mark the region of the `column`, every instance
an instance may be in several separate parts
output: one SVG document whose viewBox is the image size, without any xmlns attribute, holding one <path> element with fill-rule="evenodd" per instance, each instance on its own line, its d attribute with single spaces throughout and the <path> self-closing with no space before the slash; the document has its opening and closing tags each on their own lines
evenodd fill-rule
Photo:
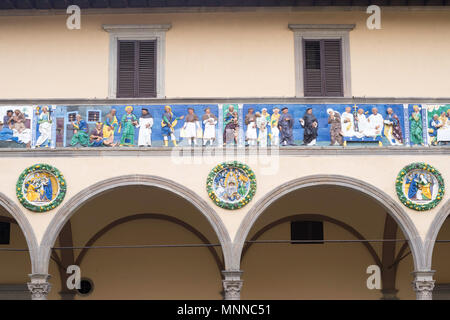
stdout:
<svg viewBox="0 0 450 320">
<path fill-rule="evenodd" d="M 243 280 L 241 280 L 242 271 L 232 271 L 224 270 L 226 271 L 222 271 L 222 273 L 224 277 L 223 283 L 224 293 L 224 300 L 240 300 L 240 294 L 243 283 Z"/>
<path fill-rule="evenodd" d="M 381 290 L 382 296 L 381 300 L 398 300 L 397 294 L 398 290 L 394 288 L 395 289 L 383 289 Z"/>
<path fill-rule="evenodd" d="M 30 291 L 32 300 L 46 300 L 49 292 L 51 288 L 51 284 L 47 281 L 51 278 L 49 274 L 29 274 L 31 281 L 32 282 L 28 282 L 28 288 Z"/>
<path fill-rule="evenodd" d="M 434 286 L 435 281 L 433 279 L 434 269 L 429 271 L 415 271 L 412 273 L 414 276 L 414 281 L 412 282 L 414 290 L 416 293 L 416 300 L 432 300 L 432 293 Z"/>
</svg>

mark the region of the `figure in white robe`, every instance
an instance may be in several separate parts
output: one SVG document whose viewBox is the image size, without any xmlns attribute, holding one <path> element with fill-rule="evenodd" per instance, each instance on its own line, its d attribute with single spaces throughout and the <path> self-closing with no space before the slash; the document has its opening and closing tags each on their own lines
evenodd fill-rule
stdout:
<svg viewBox="0 0 450 320">
<path fill-rule="evenodd" d="M 205 108 L 205 113 L 202 117 L 202 121 L 204 125 L 203 139 L 203 143 L 204 147 L 209 142 L 211 147 L 213 144 L 215 139 L 216 131 L 217 117 L 213 114 L 210 112 L 210 108 Z"/>
<path fill-rule="evenodd" d="M 39 116 L 39 121 L 38 119 L 39 127 L 39 132 L 40 134 L 36 143 L 36 146 L 39 147 L 46 143 L 48 147 L 50 143 L 51 133 L 51 121 L 47 106 L 43 106 L 42 108 L 42 112 Z"/>
<path fill-rule="evenodd" d="M 138 146 L 151 146 L 152 142 L 151 140 L 152 128 L 154 121 L 153 117 L 152 116 L 148 111 L 147 109 L 143 108 L 142 111 L 142 115 L 139 119 L 139 124 L 135 127 L 139 128 Z"/>
<path fill-rule="evenodd" d="M 364 111 L 361 107 L 359 110 L 358 108 L 357 118 L 356 118 L 358 125 L 358 130 L 355 134 L 357 138 L 370 137 L 374 138 L 378 135 L 377 132 L 381 133 L 380 129 L 375 127 L 379 127 L 380 121 L 381 118 L 381 128 L 383 119 L 380 114 L 380 117 L 372 118 L 374 120 L 374 124 L 371 124 L 369 120 L 364 113 Z"/>
<path fill-rule="evenodd" d="M 193 108 L 189 107 L 188 109 L 188 113 L 185 118 L 185 122 L 183 128 L 184 133 L 182 137 L 187 138 L 188 142 L 188 143 L 191 147 L 192 143 L 197 146 L 197 130 L 200 129 L 200 123 L 198 117 L 194 112 Z"/>
<path fill-rule="evenodd" d="M 350 137 L 355 136 L 354 120 L 354 116 L 351 111 L 351 107 L 346 107 L 344 112 L 341 115 L 341 123 L 342 133 L 344 137 Z"/>
<path fill-rule="evenodd" d="M 258 112 L 256 114 L 256 125 L 259 130 L 258 140 L 259 142 L 259 146 L 263 147 L 267 147 L 268 129 L 268 120 L 267 116 L 268 114 L 266 112 L 266 116 L 262 115 Z"/>
<path fill-rule="evenodd" d="M 255 146 L 257 141 L 257 134 L 256 117 L 254 113 L 253 114 L 254 109 L 251 107 L 248 111 L 247 115 L 245 117 L 245 123 L 247 126 L 246 135 L 246 139 L 248 143 L 249 146 Z"/>
<path fill-rule="evenodd" d="M 442 124 L 442 126 L 438 129 L 437 134 L 437 141 L 446 144 L 450 141 L 450 109 L 448 109 L 446 114 L 444 111 L 439 118 Z"/>
<path fill-rule="evenodd" d="M 373 108 L 372 110 L 372 114 L 368 118 L 369 123 L 370 131 L 368 136 L 373 137 L 381 136 L 383 128 L 384 122 L 382 115 L 378 113 L 378 109 L 377 108 Z"/>
<path fill-rule="evenodd" d="M 25 128 L 27 129 L 23 129 L 20 133 L 18 130 L 13 129 L 13 136 L 18 138 L 18 140 L 22 143 L 27 144 L 31 142 L 32 134 L 31 129 Z"/>
<path fill-rule="evenodd" d="M 371 136 L 373 131 L 370 126 L 370 124 L 367 118 L 364 113 L 364 110 L 360 108 L 357 115 L 356 120 L 358 124 L 358 130 L 355 134 L 357 138 L 362 138 L 366 136 Z"/>
</svg>

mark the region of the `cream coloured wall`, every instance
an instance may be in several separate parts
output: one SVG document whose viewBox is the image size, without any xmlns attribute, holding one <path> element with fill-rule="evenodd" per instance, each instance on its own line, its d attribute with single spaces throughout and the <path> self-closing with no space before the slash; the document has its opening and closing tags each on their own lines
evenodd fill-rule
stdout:
<svg viewBox="0 0 450 320">
<path fill-rule="evenodd" d="M 446 79 L 450 69 L 450 43 L 443 40 L 450 37 L 450 10 L 405 10 L 385 9 L 382 13 L 382 29 L 369 31 L 365 26 L 367 15 L 364 11 L 291 11 L 287 10 L 244 12 L 102 15 L 82 14 L 82 30 L 69 31 L 65 26 L 66 16 L 0 16 L 0 50 L 1 54 L 0 67 L 3 76 L 0 80 L 0 99 L 77 98 L 106 98 L 108 93 L 108 62 L 109 40 L 108 33 L 101 28 L 101 24 L 145 24 L 172 23 L 172 29 L 167 32 L 166 55 L 166 94 L 167 98 L 186 97 L 289 97 L 295 96 L 295 73 L 293 33 L 287 27 L 288 23 L 311 24 L 356 24 L 356 28 L 350 32 L 350 43 L 352 95 L 359 97 L 448 97 L 450 87 Z"/>
<path fill-rule="evenodd" d="M 269 298 L 269 292 L 275 299 L 355 299 L 379 299 L 379 292 L 370 291 L 364 286 L 367 275 L 363 272 L 373 261 L 361 244 L 344 245 L 329 244 L 319 246 L 255 245 L 249 251 L 242 264 L 244 282 L 243 299 L 258 299 Z M 220 275 L 209 253 L 204 249 L 153 249 L 148 256 L 145 250 L 90 250 L 82 266 L 83 275 L 95 280 L 95 293 L 90 298 L 108 299 L 113 298 L 135 298 L 139 299 L 162 298 L 186 298 L 194 285 L 199 298 L 220 299 Z M 186 186 L 210 203 L 204 190 L 204 181 L 209 170 L 223 158 L 212 159 L 212 163 L 197 165 L 184 163 L 182 176 L 177 164 L 166 157 L 104 157 L 77 158 L 1 158 L 0 164 L 9 168 L 3 175 L 2 192 L 15 201 L 14 189 L 15 181 L 24 168 L 38 161 L 53 164 L 64 173 L 69 188 L 65 202 L 80 190 L 106 178 L 134 173 L 162 175 Z M 258 190 L 254 200 L 242 209 L 231 212 L 214 207 L 229 229 L 232 238 L 241 220 L 255 202 L 282 183 L 307 174 L 340 174 L 364 180 L 386 192 L 396 201 L 393 178 L 404 165 L 414 161 L 425 161 L 435 166 L 448 179 L 445 156 L 414 157 L 410 156 L 390 156 L 390 165 L 372 175 L 367 173 L 381 160 L 378 156 L 350 157 L 343 156 L 297 157 L 282 156 L 279 160 L 282 168 L 273 175 L 263 174 L 267 166 L 243 159 L 255 170 L 258 181 Z M 213 242 L 217 242 L 216 236 L 200 213 L 185 201 L 164 191 L 148 187 L 127 187 L 111 191 L 87 203 L 76 212 L 71 219 L 75 245 L 83 245 L 99 229 L 117 218 L 132 214 L 149 212 L 170 214 L 197 227 Z M 262 226 L 285 215 L 301 213 L 319 213 L 342 220 L 355 228 L 367 238 L 381 239 L 385 211 L 368 197 L 350 190 L 333 187 L 315 187 L 291 193 L 274 203 L 257 221 L 250 234 Z M 132 222 L 119 227 L 99 241 L 98 245 L 158 243 L 197 243 L 197 239 L 178 227 L 162 222 Z M 27 253 L 2 253 L 4 277 L 0 283 L 9 281 L 23 283 L 28 281 L 26 275 L 31 272 Z M 414 295 L 410 285 L 413 268 L 412 257 L 408 256 L 399 265 L 397 284 L 400 299 L 412 299 Z M 37 236 L 41 237 L 48 222 L 57 214 L 57 210 L 45 213 L 33 213 L 23 210 L 35 229 Z M 446 246 L 436 244 L 438 255 L 434 257 L 433 265 L 438 271 L 436 278 L 439 282 L 448 280 Z M 438 208 L 428 212 L 421 213 L 405 209 L 423 236 Z M 53 287 L 49 299 L 59 299 L 60 283 L 58 269 L 52 261 L 49 270 Z M 351 239 L 348 233 L 325 222 L 326 239 Z M 278 227 L 265 235 L 265 239 L 285 239 L 289 234 L 288 223 Z M 445 229 L 438 237 L 447 239 Z M 27 247 L 23 238 L 18 247 Z M 376 251 L 380 253 L 380 245 L 375 245 Z M 400 231 L 398 237 L 403 237 Z"/>
<path fill-rule="evenodd" d="M 448 156 L 444 155 L 422 156 L 406 155 L 390 156 L 385 158 L 375 155 L 365 155 L 363 156 L 317 156 L 313 157 L 303 156 L 287 156 L 273 157 L 271 163 L 263 162 L 265 159 L 248 156 L 230 158 L 216 156 L 193 162 L 186 158 L 184 164 L 181 157 L 164 157 L 153 156 L 131 157 L 104 156 L 100 157 L 76 157 L 34 158 L 30 157 L 10 158 L 0 158 L 0 167 L 9 169 L 2 172 L 3 182 L 0 191 L 20 206 L 15 194 L 15 185 L 20 174 L 25 168 L 39 162 L 44 162 L 52 165 L 59 169 L 65 176 L 68 186 L 67 193 L 62 205 L 79 192 L 102 180 L 123 175 L 136 174 L 143 174 L 159 176 L 172 180 L 191 190 L 206 201 L 218 214 L 228 230 L 231 240 L 235 237 L 238 228 L 246 214 L 258 200 L 263 198 L 282 184 L 297 178 L 313 175 L 321 175 L 325 174 L 346 176 L 361 180 L 382 190 L 403 207 L 405 211 L 414 223 L 420 235 L 424 238 L 433 219 L 438 211 L 449 198 L 448 192 L 437 207 L 427 212 L 419 212 L 408 209 L 399 202 L 395 190 L 395 179 L 399 171 L 407 164 L 418 161 L 425 161 L 440 170 L 445 182 L 450 179 L 448 169 Z M 205 180 L 210 170 L 218 163 L 230 160 L 238 160 L 249 164 L 255 172 L 258 183 L 258 188 L 253 201 L 243 208 L 235 211 L 228 211 L 215 206 L 208 197 L 205 188 Z M 33 226 L 38 242 L 40 242 L 47 226 L 58 212 L 57 208 L 44 213 L 33 213 L 23 208 L 24 214 Z M 380 161 L 387 163 L 380 167 Z"/>
<path fill-rule="evenodd" d="M 378 299 L 382 296 L 378 290 L 368 290 L 366 286 L 366 267 L 375 263 L 361 243 L 349 244 L 299 245 L 277 244 L 258 244 L 250 248 L 243 260 L 242 269 L 244 273 L 243 299 Z M 81 264 L 82 276 L 92 279 L 94 283 L 94 292 L 88 297 L 75 296 L 79 299 L 220 299 L 221 283 L 220 273 L 206 248 L 161 248 L 157 249 L 91 249 Z M 382 237 L 385 214 L 382 208 L 364 196 L 345 189 L 333 187 L 320 187 L 307 190 L 297 191 L 276 202 L 258 221 L 252 233 L 267 223 L 294 213 L 319 213 L 342 220 L 355 228 L 368 239 Z M 170 204 L 183 204 L 180 199 L 152 188 L 127 187 L 102 195 L 79 209 L 71 219 L 72 230 L 75 245 L 82 245 L 97 231 L 113 220 L 141 211 L 148 212 L 160 211 L 171 216 L 183 215 L 185 220 L 197 227 L 202 233 L 209 234 L 208 227 L 201 224 L 201 217 L 188 211 L 181 212 Z M 186 243 L 199 243 L 197 239 L 180 227 L 163 221 L 143 220 L 128 223 L 115 228 L 99 240 L 95 245 L 124 245 Z M 401 261 L 402 268 L 397 281 L 400 299 L 414 299 L 411 283 L 412 260 Z M 355 239 L 348 232 L 329 223 L 324 223 L 325 239 Z M 261 238 L 267 240 L 290 239 L 289 224 L 285 223 L 271 230 Z M 59 275 L 53 262 L 51 266 L 53 288 L 50 299 L 59 299 L 60 283 Z M 374 244 L 375 251 L 381 256 L 381 245 Z M 351 197 L 351 210 L 343 199 Z M 329 198 L 327 202 L 321 201 L 325 196 Z"/>
<path fill-rule="evenodd" d="M 300 244 L 296 245 L 284 244 L 253 244 L 242 259 L 243 278 L 245 283 L 241 296 L 245 299 L 380 299 L 382 295 L 379 290 L 369 290 L 366 285 L 367 275 L 366 270 L 368 266 L 376 263 L 365 247 L 360 243 L 328 243 L 324 244 Z M 384 209 L 366 196 L 345 188 L 321 186 L 292 192 L 273 203 L 258 220 L 250 233 L 251 236 L 269 223 L 284 217 L 296 214 L 319 214 L 339 220 L 354 228 L 366 239 L 382 239 L 386 214 Z M 411 286 L 411 273 L 414 269 L 412 259 L 400 262 L 405 265 L 399 270 L 396 283 L 399 299 L 414 299 L 414 293 Z M 334 224 L 324 221 L 324 239 L 330 240 L 357 239 L 349 232 Z M 259 240 L 290 240 L 290 223 L 283 223 L 265 233 Z M 372 246 L 381 260 L 382 254 L 382 243 L 371 242 Z M 404 238 L 402 231 L 398 230 L 397 239 Z M 402 244 L 397 243 L 397 253 Z"/>
<path fill-rule="evenodd" d="M 221 299 L 221 273 L 208 249 L 204 248 L 157 248 L 135 249 L 90 249 L 80 265 L 82 276 L 92 279 L 94 283 L 94 292 L 87 297 L 76 296 L 77 299 Z M 141 213 L 157 213 L 180 219 L 194 227 L 209 239 L 210 243 L 215 244 L 219 243 L 214 232 L 202 215 L 186 201 L 165 191 L 148 187 L 124 187 L 104 194 L 89 202 L 78 210 L 70 220 L 74 244 L 76 246 L 83 246 L 96 233 L 109 224 L 117 219 Z M 153 220 L 137 220 L 125 223 L 112 229 L 98 240 L 94 245 L 137 245 L 160 244 L 198 244 L 202 243 L 195 235 L 180 226 L 167 221 Z M 59 273 L 55 273 L 52 282 L 57 288 L 61 288 Z M 50 299 L 60 299 L 58 294 L 53 293 Z M 76 259 L 81 250 L 75 250 L 74 254 Z M 216 248 L 220 258 L 222 254 L 220 248 Z M 57 270 L 53 262 L 51 270 Z"/>
</svg>

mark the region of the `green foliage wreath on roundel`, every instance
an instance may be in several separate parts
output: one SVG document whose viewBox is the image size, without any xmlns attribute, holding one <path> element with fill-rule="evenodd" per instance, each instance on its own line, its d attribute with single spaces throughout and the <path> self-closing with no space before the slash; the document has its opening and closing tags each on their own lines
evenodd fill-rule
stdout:
<svg viewBox="0 0 450 320">
<path fill-rule="evenodd" d="M 23 206 L 29 210 L 36 212 L 43 212 L 51 210 L 57 207 L 63 200 L 65 196 L 67 188 L 67 185 L 64 177 L 59 170 L 52 166 L 47 164 L 36 164 L 29 167 L 22 172 L 16 184 L 16 194 L 19 201 Z M 55 199 L 54 199 L 49 203 L 45 205 L 40 206 L 32 203 L 27 200 L 26 196 L 23 191 L 23 185 L 25 180 L 28 175 L 34 172 L 38 172 L 40 171 L 48 172 L 48 173 L 54 176 L 58 184 L 59 191 Z"/>
<path fill-rule="evenodd" d="M 225 209 L 229 210 L 233 210 L 240 209 L 251 201 L 255 194 L 257 185 L 256 181 L 256 177 L 254 173 L 251 168 L 247 165 L 237 161 L 232 161 L 230 162 L 224 162 L 218 165 L 212 169 L 208 175 L 206 183 L 206 189 L 209 196 L 214 203 L 218 206 Z M 239 201 L 234 203 L 229 203 L 222 200 L 216 195 L 213 186 L 215 177 L 218 173 L 227 168 L 236 168 L 242 170 L 249 179 L 250 184 L 249 189 L 245 197 Z"/>
<path fill-rule="evenodd" d="M 421 162 L 417 162 L 408 165 L 403 168 L 399 173 L 396 179 L 396 191 L 399 198 L 402 203 L 407 207 L 414 210 L 419 211 L 426 211 L 431 209 L 437 206 L 444 196 L 445 190 L 444 180 L 441 175 L 439 171 L 431 165 Z M 407 174 L 411 171 L 417 169 L 428 171 L 430 174 L 434 175 L 438 182 L 439 188 L 435 199 L 425 204 L 419 204 L 415 203 L 406 197 L 403 190 L 403 182 Z"/>
</svg>

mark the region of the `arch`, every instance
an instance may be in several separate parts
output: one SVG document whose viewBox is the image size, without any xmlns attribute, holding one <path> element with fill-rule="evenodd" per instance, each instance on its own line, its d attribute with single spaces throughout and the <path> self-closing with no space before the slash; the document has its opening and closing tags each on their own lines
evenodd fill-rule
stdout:
<svg viewBox="0 0 450 320">
<path fill-rule="evenodd" d="M 431 270 L 433 253 L 435 242 L 440 231 L 445 221 L 450 214 L 450 198 L 440 209 L 434 218 L 430 226 L 426 235 L 424 247 L 425 253 L 425 260 L 427 267 L 428 265 L 428 270 Z"/>
<path fill-rule="evenodd" d="M 295 179 L 278 186 L 263 196 L 250 210 L 241 223 L 234 239 L 233 258 L 233 263 L 232 267 L 236 270 L 240 270 L 241 254 L 247 237 L 254 224 L 270 205 L 276 201 L 289 193 L 300 189 L 317 186 L 339 186 L 358 191 L 369 196 L 382 206 L 395 220 L 408 240 L 413 256 L 415 270 L 423 270 L 425 264 L 423 252 L 423 245 L 419 234 L 413 222 L 401 206 L 383 191 L 363 181 L 350 177 L 338 175 L 314 175 Z"/>
<path fill-rule="evenodd" d="M 29 252 L 31 263 L 32 268 L 31 273 L 37 273 L 34 271 L 38 270 L 38 262 L 37 264 L 38 256 L 38 245 L 36 236 L 32 227 L 28 220 L 24 214 L 18 206 L 10 199 L 7 196 L 0 192 L 0 204 L 15 220 L 19 226 L 26 240 Z"/>
<path fill-rule="evenodd" d="M 93 199 L 108 191 L 119 187 L 132 186 L 146 186 L 155 187 L 172 192 L 191 203 L 195 207 L 203 214 L 210 224 L 215 232 L 221 244 L 224 258 L 225 269 L 231 261 L 231 241 L 229 235 L 225 226 L 218 214 L 201 198 L 196 193 L 177 183 L 171 180 L 156 176 L 135 174 L 137 175 L 125 175 L 107 179 L 96 183 L 82 190 L 68 200 L 58 211 L 47 228 L 43 236 L 39 252 L 38 266 L 40 273 L 48 273 L 49 260 L 51 252 L 51 248 L 55 242 L 63 226 L 80 207 L 88 201 Z"/>
<path fill-rule="evenodd" d="M 199 231 L 195 228 L 189 224 L 177 218 L 161 214 L 144 213 L 142 214 L 137 214 L 124 217 L 115 220 L 107 225 L 101 229 L 93 236 L 86 242 L 85 247 L 89 247 L 94 245 L 100 238 L 108 232 L 117 227 L 121 225 L 132 221 L 150 219 L 167 221 L 176 224 L 180 226 L 194 235 L 206 245 L 211 244 L 207 238 Z M 223 263 L 221 260 L 215 249 L 211 246 L 206 247 L 212 255 L 218 267 L 220 274 L 224 269 Z M 76 265 L 80 266 L 89 248 L 83 248 L 75 260 Z"/>
</svg>

